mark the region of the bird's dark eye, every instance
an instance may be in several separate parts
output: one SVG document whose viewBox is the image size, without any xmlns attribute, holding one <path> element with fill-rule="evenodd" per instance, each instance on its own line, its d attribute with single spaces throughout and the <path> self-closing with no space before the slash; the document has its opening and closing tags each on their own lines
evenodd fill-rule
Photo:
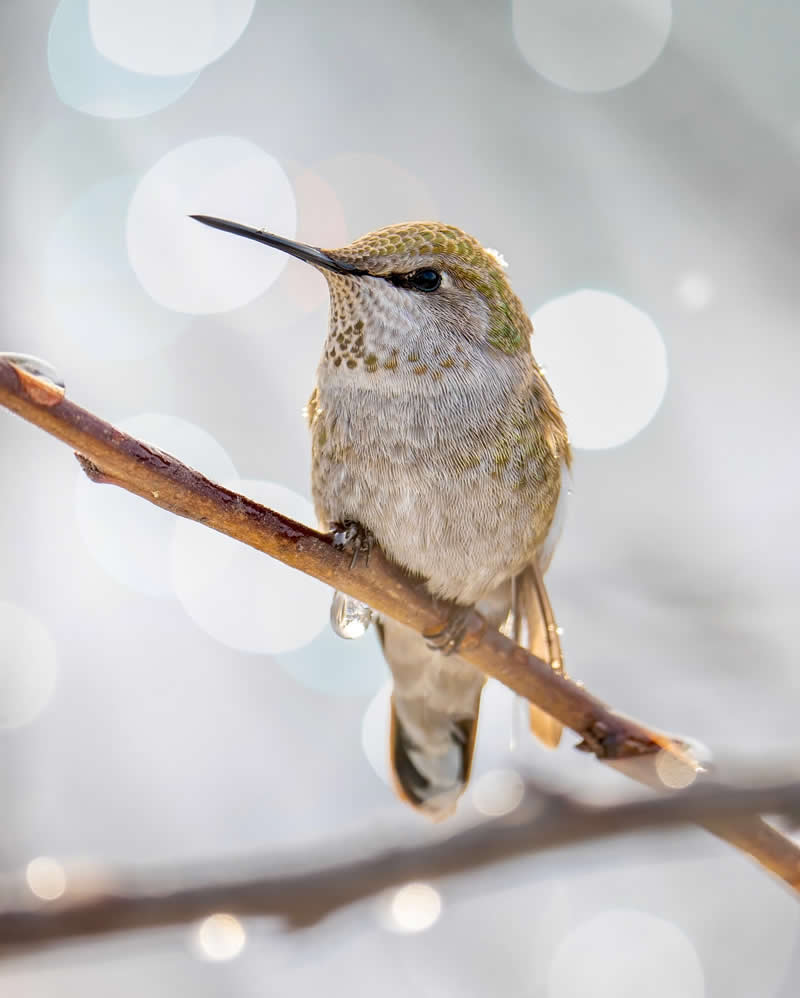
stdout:
<svg viewBox="0 0 800 998">
<path fill-rule="evenodd" d="M 414 272 L 408 275 L 407 280 L 409 286 L 417 290 L 427 292 L 434 291 L 440 287 L 441 283 L 441 274 L 437 270 L 426 268 Z"/>
</svg>

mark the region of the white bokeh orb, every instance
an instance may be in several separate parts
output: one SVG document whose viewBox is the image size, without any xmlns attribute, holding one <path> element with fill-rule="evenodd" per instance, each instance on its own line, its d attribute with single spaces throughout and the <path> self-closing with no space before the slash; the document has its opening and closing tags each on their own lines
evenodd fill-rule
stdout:
<svg viewBox="0 0 800 998">
<path fill-rule="evenodd" d="M 520 804 L 524 796 L 524 782 L 517 771 L 509 769 L 493 769 L 476 778 L 471 789 L 472 802 L 478 812 L 488 817 L 499 817 L 513 812 Z"/>
<path fill-rule="evenodd" d="M 127 222 L 127 246 L 131 265 L 144 288 L 156 301 L 168 308 L 192 314 L 218 313 L 244 305 L 263 293 L 278 277 L 288 262 L 287 255 L 258 243 L 207 227 L 189 217 L 193 213 L 220 217 L 269 230 L 291 238 L 296 229 L 296 203 L 291 183 L 278 161 L 248 140 L 231 136 L 214 136 L 188 142 L 168 152 L 142 177 L 131 199 Z"/>
<path fill-rule="evenodd" d="M 146 294 L 130 266 L 125 239 L 125 228 L 128 206 L 137 180 L 132 176 L 118 176 L 94 185 L 82 193 L 55 222 L 49 235 L 44 256 L 45 272 L 46 307 L 54 328 L 67 337 L 75 347 L 96 359 L 123 361 L 148 354 L 167 346 L 181 334 L 191 320 L 188 316 L 163 307 Z"/>
<path fill-rule="evenodd" d="M 664 786 L 673 789 L 683 789 L 694 783 L 699 773 L 698 768 L 689 761 L 685 762 L 679 759 L 672 753 L 662 749 L 655 756 L 654 764 L 658 778 Z"/>
<path fill-rule="evenodd" d="M 627 301 L 607 292 L 584 289 L 550 301 L 537 310 L 533 317 L 532 349 L 552 388 L 564 415 L 571 442 L 577 448 L 596 449 L 614 447 L 626 442 L 647 426 L 660 406 L 666 390 L 668 373 L 666 349 L 658 329 L 650 317 Z"/>
<path fill-rule="evenodd" d="M 713 755 L 709 746 L 692 736 L 673 731 L 670 736 L 683 751 L 685 759 L 679 758 L 672 753 L 662 750 L 657 753 L 653 760 L 657 778 L 663 786 L 673 789 L 682 789 L 694 783 L 700 774 L 707 770 L 713 762 Z"/>
<path fill-rule="evenodd" d="M 680 928 L 670 922 L 645 912 L 625 909 L 611 909 L 603 912 L 579 924 L 558 946 L 549 970 L 547 998 L 642 998 L 704 998 L 705 991 L 703 968 L 692 942 Z"/>
<path fill-rule="evenodd" d="M 55 689 L 58 665 L 56 645 L 44 623 L 25 608 L 10 602 L 0 601 L 0 729 L 15 729 L 35 719 L 47 705 Z"/>
<path fill-rule="evenodd" d="M 577 92 L 603 92 L 628 84 L 647 70 L 660 55 L 669 37 L 672 21 L 672 0 L 512 0 L 512 20 L 515 39 L 525 59 L 534 70 L 557 85 Z"/>
<path fill-rule="evenodd" d="M 255 0 L 88 0 L 88 17 L 92 39 L 98 51 L 109 60 L 126 69 L 142 74 L 172 75 L 198 71 L 224 54 L 239 38 L 247 26 L 255 5 Z"/>
<path fill-rule="evenodd" d="M 178 521 L 175 516 L 120 488 L 91 482 L 81 471 L 76 470 L 75 507 L 80 533 L 90 553 L 104 570 L 117 581 L 138 592 L 161 597 L 172 595 L 169 554 L 170 543 Z M 146 413 L 116 422 L 119 429 L 177 457 L 215 481 L 227 480 L 236 475 L 235 467 L 223 447 L 205 430 L 185 420 L 167 414 Z"/>
<path fill-rule="evenodd" d="M 680 302 L 687 310 L 696 311 L 704 309 L 710 305 L 713 300 L 715 292 L 714 285 L 709 276 L 701 272 L 693 271 L 685 274 L 680 278 L 676 287 L 676 294 Z"/>
<path fill-rule="evenodd" d="M 35 897 L 47 901 L 56 900 L 64 894 L 67 884 L 66 874 L 63 867 L 56 859 L 46 856 L 40 856 L 31 860 L 26 867 L 25 876 L 28 887 Z"/>
<path fill-rule="evenodd" d="M 393 894 L 389 903 L 388 917 L 383 921 L 387 928 L 400 933 L 416 933 L 424 931 L 432 927 L 440 917 L 442 909 L 442 901 L 439 892 L 431 885 L 420 882 L 405 884 Z"/>
<path fill-rule="evenodd" d="M 246 942 L 246 933 L 241 921 L 232 914 L 224 913 L 215 913 L 204 919 L 195 929 L 193 939 L 195 952 L 202 959 L 211 962 L 224 962 L 236 958 L 242 951 Z"/>
<path fill-rule="evenodd" d="M 279 653 L 309 644 L 328 624 L 332 589 L 321 582 L 237 541 L 195 522 L 182 520 L 177 523 L 171 551 L 172 580 L 178 598 L 191 619 L 205 632 L 226 646 L 242 651 L 256 653 Z M 280 485 L 269 482 L 236 479 L 223 483 L 229 488 L 308 525 L 317 523 L 313 507 L 308 500 Z"/>
<path fill-rule="evenodd" d="M 47 56 L 51 82 L 58 97 L 65 104 L 91 116 L 113 119 L 135 118 L 152 113 L 173 103 L 189 89 L 197 78 L 197 71 L 178 75 L 156 76 L 133 72 L 104 57 L 96 48 L 91 37 L 86 0 L 61 0 L 53 14 L 50 25 Z"/>
</svg>

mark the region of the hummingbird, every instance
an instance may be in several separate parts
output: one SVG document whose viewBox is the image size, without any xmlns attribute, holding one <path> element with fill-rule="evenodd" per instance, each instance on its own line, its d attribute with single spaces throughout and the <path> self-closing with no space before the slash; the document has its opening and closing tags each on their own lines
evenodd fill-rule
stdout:
<svg viewBox="0 0 800 998">
<path fill-rule="evenodd" d="M 318 519 L 332 530 L 335 545 L 367 558 L 373 544 L 451 608 L 447 625 L 439 634 L 423 636 L 388 617 L 378 618 L 379 638 L 393 678 L 389 753 L 395 790 L 408 804 L 437 821 L 451 814 L 469 779 L 485 675 L 457 654 L 466 616 L 473 609 L 563 673 L 559 633 L 543 580 L 561 529 L 571 455 L 565 423 L 551 389 L 531 352 L 532 322 L 508 281 L 501 256 L 455 226 L 431 221 L 395 224 L 369 233 L 340 249 L 323 250 L 235 222 L 194 214 L 201 223 L 266 244 L 314 266 L 327 281 L 330 298 L 328 330 L 307 411 L 312 441 L 311 490 Z M 561 724 L 534 704 L 529 705 L 530 728 L 548 746 L 559 744 Z"/>
</svg>

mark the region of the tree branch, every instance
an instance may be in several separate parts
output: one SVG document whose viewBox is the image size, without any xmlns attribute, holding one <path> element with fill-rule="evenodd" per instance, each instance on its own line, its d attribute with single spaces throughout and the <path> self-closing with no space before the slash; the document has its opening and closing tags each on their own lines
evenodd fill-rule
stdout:
<svg viewBox="0 0 800 998">
<path fill-rule="evenodd" d="M 0 944 L 10 956 L 25 948 L 85 936 L 93 936 L 186 923 L 221 911 L 243 916 L 281 916 L 292 930 L 316 924 L 334 911 L 398 885 L 476 870 L 497 862 L 645 829 L 677 827 L 686 824 L 729 824 L 761 810 L 793 817 L 800 813 L 800 783 L 757 789 L 734 789 L 710 786 L 694 788 L 668 797 L 601 808 L 588 807 L 529 785 L 522 803 L 513 813 L 432 843 L 429 835 L 377 852 L 373 848 L 374 835 L 336 849 L 326 842 L 314 850 L 286 853 L 270 862 L 252 861 L 210 879 L 200 871 L 154 869 L 125 874 L 94 870 L 89 879 L 67 875 L 67 891 L 56 901 L 44 902 L 32 897 L 20 882 L 4 892 L 7 900 L 0 910 Z M 332 863 L 330 855 L 361 857 Z M 218 860 L 201 868 L 219 870 Z M 264 872 L 271 870 L 298 870 L 294 873 Z"/>
<path fill-rule="evenodd" d="M 366 565 L 363 558 L 351 569 L 349 556 L 335 549 L 329 537 L 216 484 L 174 458 L 122 432 L 66 399 L 62 389 L 0 356 L 0 404 L 74 448 L 86 473 L 95 481 L 114 484 L 180 516 L 195 520 L 280 560 L 367 603 L 376 610 L 422 633 L 436 632 L 446 623 L 446 608 L 375 550 Z M 663 752 L 690 771 L 688 783 L 696 766 L 684 745 L 612 710 L 577 683 L 553 671 L 550 666 L 489 626 L 478 612 L 471 613 L 459 654 L 484 672 L 545 710 L 582 738 L 578 748 L 592 752 L 600 759 L 620 762 L 629 768 L 622 770 L 638 781 L 662 786 L 654 760 Z M 800 847 L 753 814 L 705 823 L 706 829 L 757 859 L 765 867 L 800 891 Z"/>
</svg>

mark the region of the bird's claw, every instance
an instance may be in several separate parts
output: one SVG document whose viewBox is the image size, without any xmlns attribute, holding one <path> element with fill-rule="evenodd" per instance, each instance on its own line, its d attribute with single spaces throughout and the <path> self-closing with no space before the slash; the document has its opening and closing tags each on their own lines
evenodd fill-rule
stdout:
<svg viewBox="0 0 800 998">
<path fill-rule="evenodd" d="M 451 612 L 446 624 L 438 631 L 423 635 L 428 648 L 438 651 L 445 655 L 450 655 L 457 652 L 466 633 L 469 618 L 474 608 L 470 606 L 465 607 L 457 607 Z"/>
<path fill-rule="evenodd" d="M 343 521 L 333 521 L 331 525 L 333 546 L 338 550 L 352 550 L 352 557 L 349 568 L 354 568 L 360 554 L 364 555 L 364 564 L 368 565 L 371 552 L 375 542 L 373 533 L 356 521 L 347 520 Z"/>
</svg>

